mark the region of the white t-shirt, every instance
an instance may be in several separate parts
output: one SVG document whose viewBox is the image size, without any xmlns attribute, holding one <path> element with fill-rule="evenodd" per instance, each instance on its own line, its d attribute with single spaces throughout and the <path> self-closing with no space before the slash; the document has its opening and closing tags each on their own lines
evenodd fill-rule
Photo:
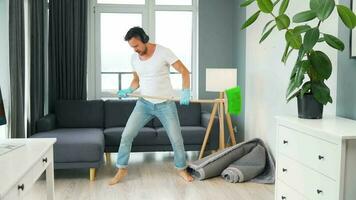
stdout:
<svg viewBox="0 0 356 200">
<path fill-rule="evenodd" d="M 169 49 L 158 44 L 157 43 L 153 55 L 149 59 L 145 60 L 140 60 L 139 55 L 136 53 L 132 55 L 131 59 L 131 63 L 134 71 L 138 74 L 140 81 L 140 91 L 142 95 L 153 96 L 157 96 L 170 97 L 174 95 L 174 93 L 169 74 L 170 74 L 170 66 L 178 60 L 177 56 Z M 153 103 L 160 103 L 166 100 L 159 100 L 155 99 L 145 98 L 147 100 Z"/>
</svg>

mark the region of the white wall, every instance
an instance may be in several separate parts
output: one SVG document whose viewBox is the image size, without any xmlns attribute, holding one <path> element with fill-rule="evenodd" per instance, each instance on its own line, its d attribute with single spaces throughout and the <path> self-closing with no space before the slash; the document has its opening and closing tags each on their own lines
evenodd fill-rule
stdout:
<svg viewBox="0 0 356 200">
<path fill-rule="evenodd" d="M 295 59 L 296 54 L 290 56 L 289 60 L 286 66 L 280 61 L 285 47 L 284 31 L 278 32 L 276 28 L 267 40 L 266 40 L 260 46 L 259 41 L 261 36 L 261 32 L 265 24 L 272 18 L 266 14 L 262 14 L 253 26 L 248 27 L 246 34 L 246 90 L 245 125 L 245 139 L 250 139 L 256 137 L 262 138 L 269 146 L 274 154 L 276 133 L 274 116 L 287 114 L 297 116 L 297 107 L 295 99 L 286 104 L 285 94 L 289 78 Z M 330 88 L 334 103 L 324 107 L 324 116 L 329 115 L 335 115 L 336 109 L 336 92 L 337 62 L 337 52 L 325 45 L 319 45 L 316 49 L 322 49 L 329 56 L 332 61 L 333 67 L 333 73 L 327 84 Z M 336 8 L 332 15 L 326 22 L 321 25 L 322 31 L 337 36 L 338 34 L 338 24 Z M 292 1 L 287 11 L 288 16 L 292 16 L 297 13 L 309 9 L 309 0 L 297 0 Z M 258 10 L 256 5 L 247 8 L 246 16 L 249 17 Z M 316 27 L 317 22 L 316 20 L 309 24 Z M 278 14 L 279 7 L 275 7 L 276 10 Z"/>
<path fill-rule="evenodd" d="M 8 16 L 9 12 L 8 10 L 9 4 L 9 0 L 0 0 L 0 27 L 2 27 L 2 30 L 0 32 L 0 85 L 4 102 L 5 110 L 7 117 L 8 120 L 9 118 L 10 96 L 10 91 L 9 68 L 9 51 L 8 20 Z M 7 126 L 9 125 L 3 125 L 5 126 L 0 126 L 0 139 L 2 139 L 6 137 L 7 133 Z"/>
</svg>

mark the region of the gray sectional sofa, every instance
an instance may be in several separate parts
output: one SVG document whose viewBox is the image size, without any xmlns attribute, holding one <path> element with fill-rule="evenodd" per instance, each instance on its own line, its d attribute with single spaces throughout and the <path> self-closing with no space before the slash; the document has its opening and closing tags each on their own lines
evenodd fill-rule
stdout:
<svg viewBox="0 0 356 200">
<path fill-rule="evenodd" d="M 55 107 L 55 113 L 47 115 L 39 120 L 36 124 L 37 133 L 31 136 L 33 138 L 57 138 L 57 142 L 54 146 L 54 165 L 55 169 L 81 168 L 91 168 L 91 181 L 96 168 L 99 168 L 103 161 L 104 152 L 106 153 L 117 152 L 125 125 L 136 103 L 136 100 L 102 100 L 82 101 L 76 100 L 74 101 L 58 101 Z M 199 151 L 203 141 L 210 114 L 202 112 L 201 105 L 197 103 L 190 104 L 189 106 L 182 106 L 176 103 L 180 122 L 182 129 L 182 134 L 186 151 Z M 172 147 L 164 129 L 158 119 L 154 118 L 141 129 L 138 135 L 133 141 L 132 152 L 165 151 L 172 151 Z M 206 149 L 211 150 L 218 148 L 218 119 L 215 119 L 210 137 Z"/>
</svg>

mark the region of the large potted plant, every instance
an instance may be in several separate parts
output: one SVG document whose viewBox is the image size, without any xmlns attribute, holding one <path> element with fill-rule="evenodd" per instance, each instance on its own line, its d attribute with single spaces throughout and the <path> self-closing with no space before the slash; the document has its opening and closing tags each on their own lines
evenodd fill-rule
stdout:
<svg viewBox="0 0 356 200">
<path fill-rule="evenodd" d="M 262 13 L 269 15 L 272 19 L 267 22 L 263 29 L 261 38 L 259 42 L 263 42 L 274 30 L 285 31 L 285 39 L 286 45 L 285 50 L 282 56 L 282 62 L 285 63 L 292 51 L 297 51 L 298 55 L 291 73 L 289 85 L 287 89 L 286 96 L 287 102 L 296 97 L 298 102 L 298 116 L 301 118 L 315 119 L 322 118 L 323 106 L 333 101 L 330 95 L 330 90 L 324 82 L 331 76 L 332 70 L 332 64 L 328 56 L 322 51 L 315 48 L 315 44 L 324 42 L 333 48 L 340 51 L 344 51 L 344 43 L 337 37 L 320 31 L 320 27 L 324 21 L 328 19 L 336 7 L 339 16 L 348 29 L 354 29 L 356 25 L 356 15 L 347 7 L 343 5 L 336 5 L 334 0 L 310 0 L 309 5 L 310 9 L 294 15 L 291 22 L 291 18 L 285 14 L 289 4 L 290 0 L 277 0 L 273 2 L 270 0 L 247 0 L 241 4 L 241 7 L 245 7 L 257 2 L 258 10 L 243 24 L 242 29 L 246 28 L 255 22 Z M 304 79 L 306 75 L 309 79 Z M 278 14 L 276 12 L 278 6 Z"/>
</svg>

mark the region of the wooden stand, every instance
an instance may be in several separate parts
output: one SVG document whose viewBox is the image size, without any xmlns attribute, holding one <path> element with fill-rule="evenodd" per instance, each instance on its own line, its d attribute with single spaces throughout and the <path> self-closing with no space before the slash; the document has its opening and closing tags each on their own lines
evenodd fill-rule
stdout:
<svg viewBox="0 0 356 200">
<path fill-rule="evenodd" d="M 223 101 L 219 102 L 214 102 L 213 107 L 210 117 L 207 129 L 205 135 L 204 139 L 199 156 L 200 160 L 203 156 L 210 134 L 211 130 L 217 110 L 218 110 L 219 122 L 219 150 L 221 150 L 225 148 L 225 141 L 224 120 L 224 114 L 225 114 L 228 128 L 232 145 L 236 145 L 236 141 L 232 125 L 231 118 L 229 114 L 230 113 L 225 113 L 225 107 L 223 106 L 226 106 Z M 219 99 L 223 99 L 224 97 L 224 93 L 220 91 L 219 98 Z"/>
</svg>

